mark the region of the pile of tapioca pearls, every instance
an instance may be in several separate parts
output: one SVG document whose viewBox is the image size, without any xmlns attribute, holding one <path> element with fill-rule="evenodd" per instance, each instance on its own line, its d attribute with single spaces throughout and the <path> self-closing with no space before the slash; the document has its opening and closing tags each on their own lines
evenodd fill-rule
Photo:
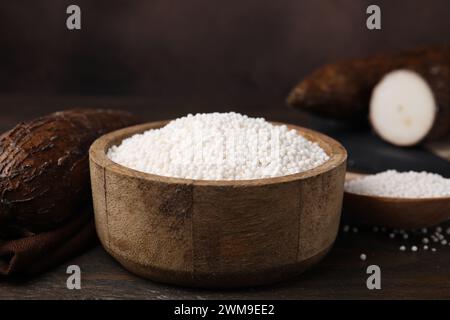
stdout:
<svg viewBox="0 0 450 320">
<path fill-rule="evenodd" d="M 424 228 L 417 230 L 406 231 L 401 229 L 390 229 L 383 227 L 375 227 L 372 228 L 372 232 L 377 233 L 386 234 L 391 240 L 399 239 L 406 242 L 407 239 L 410 244 L 403 244 L 398 247 L 398 250 L 404 252 L 408 251 L 415 252 L 419 251 L 419 250 L 435 252 L 441 247 L 450 246 L 450 227 L 443 228 L 442 226 L 438 226 L 431 228 Z M 356 227 L 352 227 L 348 225 L 344 225 L 342 228 L 342 232 L 347 233 L 358 233 L 359 229 Z M 367 255 L 365 253 L 361 253 L 359 258 L 363 261 L 367 259 Z"/>
</svg>

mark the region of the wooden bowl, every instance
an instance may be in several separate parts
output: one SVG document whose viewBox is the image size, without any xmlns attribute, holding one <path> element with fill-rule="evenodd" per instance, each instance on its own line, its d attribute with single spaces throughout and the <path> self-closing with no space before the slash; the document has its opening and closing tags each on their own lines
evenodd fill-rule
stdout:
<svg viewBox="0 0 450 320">
<path fill-rule="evenodd" d="M 364 195 L 346 192 L 344 194 L 344 216 L 352 223 L 366 225 L 381 226 L 399 229 L 413 229 L 430 227 L 446 221 L 450 219 L 450 197 L 418 198 L 401 198 L 378 196 Z M 364 176 L 363 174 L 357 174 L 348 172 L 346 176 L 346 181 Z"/>
<path fill-rule="evenodd" d="M 136 171 L 112 162 L 106 155 L 107 150 L 131 135 L 163 126 L 167 121 L 134 126 L 110 133 L 98 139 L 90 148 L 90 164 L 96 227 L 101 242 L 107 251 L 127 269 L 143 277 L 162 282 L 199 287 L 236 287 L 260 285 L 274 282 L 297 275 L 324 257 L 336 238 L 340 221 L 346 165 L 346 151 L 339 143 L 324 135 L 304 128 L 288 126 L 301 132 L 305 137 L 318 143 L 331 158 L 326 163 L 307 172 L 281 177 L 254 180 L 228 181 L 195 180 L 165 177 Z"/>
</svg>

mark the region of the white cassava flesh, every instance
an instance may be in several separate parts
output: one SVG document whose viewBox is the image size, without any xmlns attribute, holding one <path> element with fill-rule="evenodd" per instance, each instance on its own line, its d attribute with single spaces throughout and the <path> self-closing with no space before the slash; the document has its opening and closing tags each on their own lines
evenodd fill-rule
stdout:
<svg viewBox="0 0 450 320">
<path fill-rule="evenodd" d="M 433 126 L 437 111 L 435 99 L 432 91 L 429 85 L 418 73 L 408 70 L 401 69 L 390 72 L 377 84 L 373 91 L 370 103 L 370 110 L 369 115 L 372 126 L 378 135 L 387 142 L 400 146 L 411 146 L 416 144 L 426 137 Z"/>
</svg>

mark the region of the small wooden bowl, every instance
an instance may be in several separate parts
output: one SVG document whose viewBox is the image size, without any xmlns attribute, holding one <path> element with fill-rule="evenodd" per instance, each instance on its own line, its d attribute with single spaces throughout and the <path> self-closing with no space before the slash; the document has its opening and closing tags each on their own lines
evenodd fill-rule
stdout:
<svg viewBox="0 0 450 320">
<path fill-rule="evenodd" d="M 340 221 L 346 165 L 346 151 L 339 143 L 324 135 L 304 128 L 288 126 L 301 132 L 305 137 L 318 143 L 331 158 L 326 163 L 307 172 L 281 177 L 240 181 L 213 181 L 172 178 L 139 172 L 112 162 L 106 155 L 107 150 L 131 135 L 163 126 L 166 121 L 135 126 L 116 131 L 99 138 L 90 148 L 90 164 L 96 227 L 101 242 L 107 251 L 127 269 L 141 276 L 160 282 L 199 287 L 237 287 L 267 284 L 297 275 L 323 258 L 334 242 Z"/>
<path fill-rule="evenodd" d="M 364 195 L 346 192 L 344 194 L 344 217 L 353 223 L 364 225 L 381 226 L 399 229 L 414 229 L 430 227 L 446 221 L 450 219 L 450 197 L 420 198 L 401 198 L 378 196 Z M 348 180 L 359 178 L 365 175 L 348 172 L 346 178 Z"/>
</svg>

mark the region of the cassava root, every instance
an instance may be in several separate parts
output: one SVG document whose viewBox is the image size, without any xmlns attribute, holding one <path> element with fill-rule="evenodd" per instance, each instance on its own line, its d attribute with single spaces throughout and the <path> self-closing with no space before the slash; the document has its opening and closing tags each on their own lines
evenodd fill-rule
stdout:
<svg viewBox="0 0 450 320">
<path fill-rule="evenodd" d="M 80 206 L 88 204 L 90 199 L 88 153 L 88 148 L 96 138 L 110 131 L 137 123 L 135 119 L 129 113 L 107 110 L 76 109 L 51 114 L 28 122 L 18 124 L 16 127 L 0 136 L 0 238 L 14 238 L 32 235 L 36 233 L 52 229 L 63 223 L 76 213 Z"/>
<path fill-rule="evenodd" d="M 386 75 L 374 89 L 370 103 L 369 119 L 374 131 L 383 139 L 392 144 L 400 146 L 413 146 L 422 141 L 439 139 L 450 134 L 450 64 L 442 64 L 429 68 L 425 66 L 421 69 L 417 68 L 413 71 L 405 69 L 392 71 Z"/>
<path fill-rule="evenodd" d="M 287 101 L 290 106 L 321 116 L 342 120 L 355 122 L 366 121 L 368 112 L 370 98 L 374 87 L 389 72 L 399 69 L 407 69 L 422 74 L 431 74 L 437 70 L 443 70 L 441 77 L 448 87 L 449 80 L 447 71 L 450 65 L 450 45 L 443 45 L 406 51 L 395 54 L 379 55 L 364 59 L 359 59 L 326 65 L 320 68 L 304 79 L 293 89 L 288 97 Z M 428 81 L 433 81 L 427 77 L 423 77 Z"/>
</svg>

